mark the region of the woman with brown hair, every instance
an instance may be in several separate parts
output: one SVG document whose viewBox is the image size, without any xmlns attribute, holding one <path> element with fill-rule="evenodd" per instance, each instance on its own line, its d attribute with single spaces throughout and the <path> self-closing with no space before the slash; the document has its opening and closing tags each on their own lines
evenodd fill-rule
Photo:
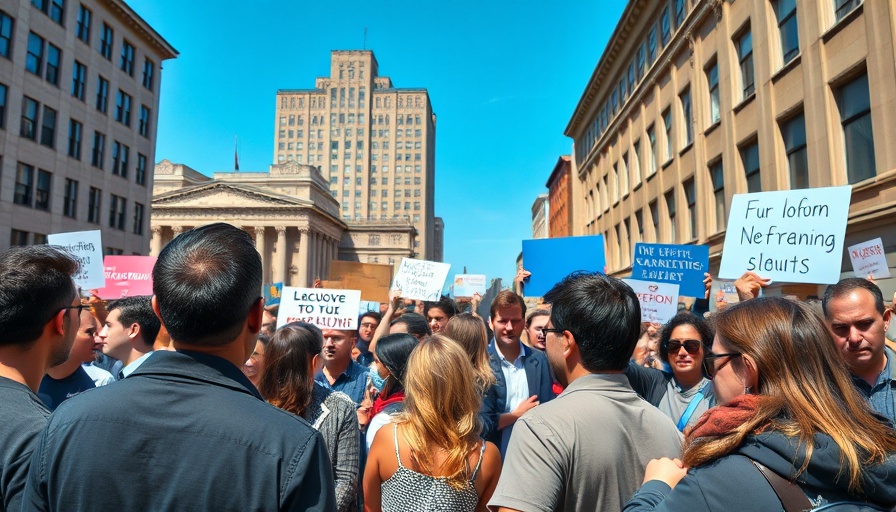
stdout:
<svg viewBox="0 0 896 512">
<path fill-rule="evenodd" d="M 458 342 L 467 354 L 472 364 L 474 373 L 474 382 L 483 394 L 496 380 L 494 374 L 489 365 L 488 342 L 485 325 L 481 318 L 476 317 L 469 313 L 461 313 L 449 319 L 446 328 L 445 335 L 452 340 Z"/>
<path fill-rule="evenodd" d="M 783 495 L 789 490 L 800 500 L 800 510 L 835 502 L 860 501 L 890 507 L 896 505 L 896 432 L 889 423 L 874 415 L 870 407 L 854 388 L 847 369 L 823 321 L 803 304 L 780 298 L 759 298 L 730 307 L 717 315 L 716 334 L 711 353 L 705 356 L 719 406 L 709 410 L 686 435 L 682 460 L 656 459 L 647 466 L 644 484 L 627 505 L 625 511 L 734 510 L 763 512 L 782 509 L 782 501 L 772 485 L 778 485 Z"/>
<path fill-rule="evenodd" d="M 427 337 L 412 352 L 405 377 L 405 410 L 393 423 L 392 428 L 383 428 L 377 433 L 370 451 L 364 475 L 365 508 L 371 511 L 408 511 L 440 510 L 463 511 L 486 510 L 486 504 L 494 491 L 500 472 L 500 454 L 495 446 L 480 439 L 480 424 L 477 416 L 481 399 L 480 392 L 473 384 L 473 371 L 467 355 L 457 343 L 442 337 Z"/>
</svg>

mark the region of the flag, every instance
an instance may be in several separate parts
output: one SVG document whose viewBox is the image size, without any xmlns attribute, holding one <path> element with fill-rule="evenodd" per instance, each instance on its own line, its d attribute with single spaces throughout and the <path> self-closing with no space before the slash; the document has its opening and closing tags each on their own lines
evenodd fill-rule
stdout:
<svg viewBox="0 0 896 512">
<path fill-rule="evenodd" d="M 237 143 L 237 139 L 235 136 L 234 161 L 234 169 L 235 171 L 239 171 L 239 161 Z"/>
</svg>

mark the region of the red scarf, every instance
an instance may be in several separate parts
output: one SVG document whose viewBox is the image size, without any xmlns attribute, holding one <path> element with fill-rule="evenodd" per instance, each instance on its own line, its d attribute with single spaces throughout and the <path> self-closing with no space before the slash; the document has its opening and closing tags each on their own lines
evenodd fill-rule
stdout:
<svg viewBox="0 0 896 512">
<path fill-rule="evenodd" d="M 755 416 L 762 396 L 754 394 L 745 394 L 734 398 L 727 405 L 719 405 L 710 409 L 699 418 L 698 422 L 685 434 L 689 442 L 700 437 L 711 437 L 725 435 Z"/>
<path fill-rule="evenodd" d="M 398 403 L 404 401 L 405 396 L 403 391 L 399 391 L 390 395 L 387 399 L 383 399 L 382 395 L 378 396 L 374 402 L 372 409 L 372 417 L 379 413 L 387 406 L 394 403 Z"/>
</svg>

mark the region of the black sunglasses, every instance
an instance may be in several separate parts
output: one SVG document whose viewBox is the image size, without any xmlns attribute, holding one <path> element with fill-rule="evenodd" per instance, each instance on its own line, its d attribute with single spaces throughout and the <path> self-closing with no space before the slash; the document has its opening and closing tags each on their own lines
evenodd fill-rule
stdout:
<svg viewBox="0 0 896 512">
<path fill-rule="evenodd" d="M 718 354 L 710 352 L 704 355 L 703 363 L 704 369 L 708 375 L 712 376 L 724 367 L 731 359 L 742 356 L 742 353 L 738 353 L 734 352 L 730 353 L 720 353 Z M 724 362 L 720 367 L 716 368 L 715 361 L 716 360 L 723 357 L 729 357 L 728 361 Z"/>
<path fill-rule="evenodd" d="M 78 310 L 78 314 L 80 317 L 81 312 L 86 309 L 88 310 L 92 307 L 90 305 L 78 304 L 80 305 L 72 306 L 67 306 L 60 309 L 63 310 L 76 309 Z"/>
<path fill-rule="evenodd" d="M 670 339 L 666 344 L 667 351 L 671 354 L 678 353 L 683 345 L 688 354 L 698 354 L 702 345 L 701 341 L 693 339 L 678 340 L 674 339 Z"/>
</svg>

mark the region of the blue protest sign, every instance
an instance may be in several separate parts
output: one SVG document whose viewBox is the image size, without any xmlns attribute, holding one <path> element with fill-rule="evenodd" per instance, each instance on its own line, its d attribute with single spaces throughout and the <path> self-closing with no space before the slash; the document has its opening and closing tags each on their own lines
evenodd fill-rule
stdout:
<svg viewBox="0 0 896 512">
<path fill-rule="evenodd" d="M 523 267 L 532 274 L 524 284 L 524 295 L 532 297 L 542 296 L 557 283 L 572 272 L 579 270 L 605 272 L 604 240 L 602 235 L 584 236 L 527 240 L 522 240 Z"/>
<path fill-rule="evenodd" d="M 632 279 L 664 283 L 679 284 L 679 295 L 688 297 L 705 298 L 704 273 L 708 271 L 709 265 L 709 247 L 705 245 L 681 245 L 637 243 L 635 247 L 632 274 Z"/>
<path fill-rule="evenodd" d="M 282 281 L 264 286 L 264 290 L 265 306 L 276 306 L 280 304 L 282 292 L 283 285 Z"/>
</svg>

